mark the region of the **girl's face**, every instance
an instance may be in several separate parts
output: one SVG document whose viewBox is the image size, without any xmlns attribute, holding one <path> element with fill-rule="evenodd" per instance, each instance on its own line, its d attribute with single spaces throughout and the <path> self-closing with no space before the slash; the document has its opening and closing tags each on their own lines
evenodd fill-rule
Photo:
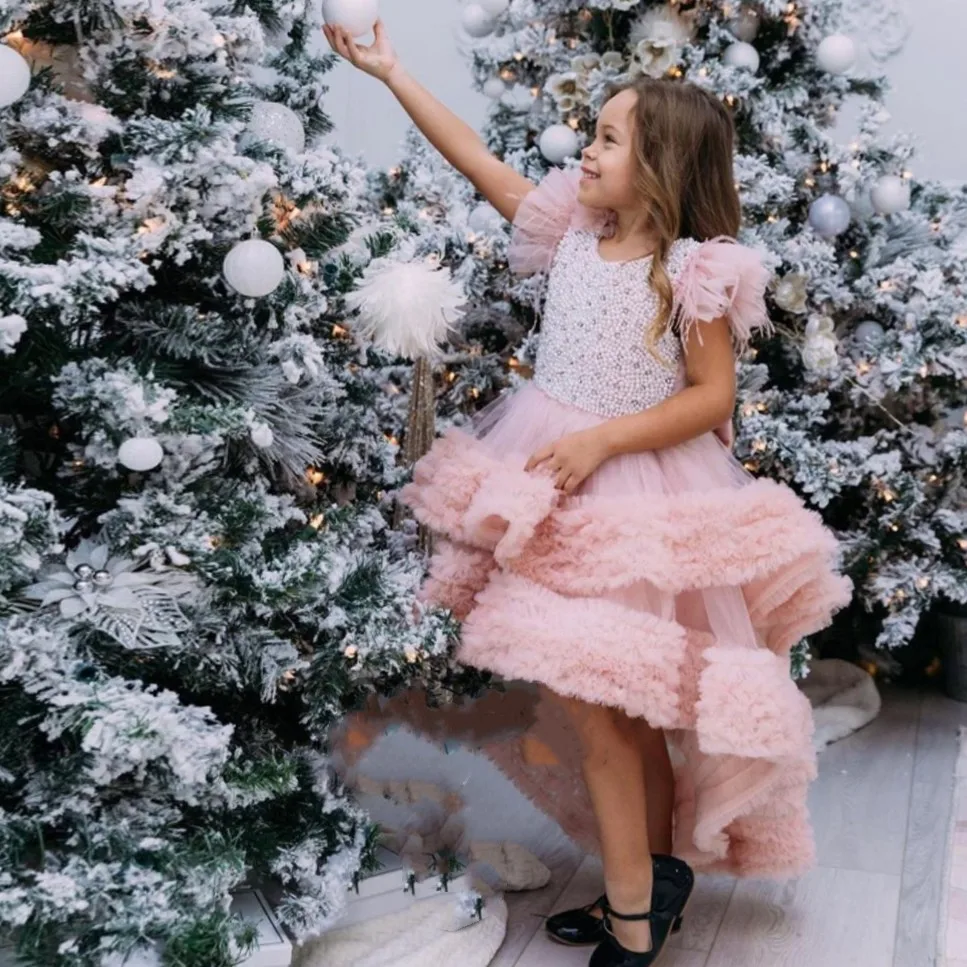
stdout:
<svg viewBox="0 0 967 967">
<path fill-rule="evenodd" d="M 597 120 L 595 140 L 582 152 L 582 177 L 579 184 L 578 201 L 589 207 L 616 210 L 641 207 L 635 186 L 636 160 L 634 149 L 634 110 L 638 95 L 632 90 L 623 90 L 605 104 Z"/>
</svg>

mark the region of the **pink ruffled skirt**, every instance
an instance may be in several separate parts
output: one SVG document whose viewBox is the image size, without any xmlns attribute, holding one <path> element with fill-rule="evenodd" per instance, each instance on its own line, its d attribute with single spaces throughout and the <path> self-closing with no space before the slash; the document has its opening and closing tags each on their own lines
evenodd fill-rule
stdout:
<svg viewBox="0 0 967 967">
<path fill-rule="evenodd" d="M 619 456 L 604 463 L 571 498 L 562 496 L 547 475 L 522 470 L 532 452 L 564 435 L 599 425 L 603 418 L 561 403 L 531 384 L 489 406 L 467 429 L 451 430 L 418 464 L 403 497 L 417 518 L 440 536 L 424 591 L 426 600 L 451 609 L 463 623 L 458 659 L 507 679 L 540 683 L 557 693 L 621 709 L 665 731 L 676 767 L 675 854 L 700 869 L 746 876 L 791 876 L 805 871 L 815 859 L 806 806 L 807 786 L 816 773 L 810 705 L 790 677 L 789 650 L 802 638 L 826 626 L 851 597 L 850 583 L 834 570 L 838 542 L 789 487 L 751 477 L 713 433 L 669 449 Z"/>
</svg>

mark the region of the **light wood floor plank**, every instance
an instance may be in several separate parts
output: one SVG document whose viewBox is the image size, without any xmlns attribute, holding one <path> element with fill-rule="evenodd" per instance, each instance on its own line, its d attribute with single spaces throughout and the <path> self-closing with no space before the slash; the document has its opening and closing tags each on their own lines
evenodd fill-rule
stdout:
<svg viewBox="0 0 967 967">
<path fill-rule="evenodd" d="M 791 883 L 743 881 L 737 885 L 706 967 L 882 967 L 893 962 L 894 931 L 900 887 L 899 876 L 822 867 Z"/>
<path fill-rule="evenodd" d="M 958 731 L 967 721 L 967 705 L 931 693 L 923 700 L 920 715 L 901 889 L 901 898 L 896 934 L 896 967 L 932 967 L 936 962 L 945 850 L 952 805 L 955 766 L 959 747 Z"/>
</svg>

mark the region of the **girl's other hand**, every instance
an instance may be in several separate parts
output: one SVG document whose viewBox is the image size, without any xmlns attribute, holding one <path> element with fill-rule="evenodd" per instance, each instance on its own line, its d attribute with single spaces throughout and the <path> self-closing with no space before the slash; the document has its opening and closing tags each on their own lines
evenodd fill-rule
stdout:
<svg viewBox="0 0 967 967">
<path fill-rule="evenodd" d="M 604 436 L 600 431 L 584 431 L 566 436 L 534 453 L 527 462 L 524 470 L 531 471 L 539 467 L 553 476 L 556 488 L 570 495 L 610 456 Z"/>
<path fill-rule="evenodd" d="M 323 31 L 332 49 L 359 69 L 383 81 L 387 81 L 392 73 L 400 67 L 398 58 L 389 40 L 384 26 L 381 20 L 377 20 L 374 29 L 375 40 L 373 44 L 368 46 L 357 44 L 344 28 L 336 25 L 323 25 Z"/>
</svg>

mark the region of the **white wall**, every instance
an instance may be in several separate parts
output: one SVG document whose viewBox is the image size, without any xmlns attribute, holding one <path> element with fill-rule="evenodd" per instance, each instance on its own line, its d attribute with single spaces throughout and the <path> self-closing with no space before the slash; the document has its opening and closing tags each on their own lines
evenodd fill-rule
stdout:
<svg viewBox="0 0 967 967">
<path fill-rule="evenodd" d="M 962 92 L 967 88 L 967 51 L 963 42 L 967 32 L 967 0 L 904 0 L 912 28 L 906 47 L 883 66 L 893 88 L 886 102 L 894 117 L 889 129 L 907 131 L 918 137 L 918 157 L 912 168 L 917 177 L 967 181 L 967 113 Z M 457 29 L 461 0 L 381 0 L 382 15 L 398 51 L 412 73 L 460 116 L 479 129 L 489 103 L 470 87 L 468 69 L 459 49 Z M 330 75 L 331 91 L 326 103 L 337 129 L 333 139 L 349 151 L 362 153 L 369 164 L 391 167 L 408 122 L 403 111 L 380 83 L 342 63 Z"/>
</svg>

